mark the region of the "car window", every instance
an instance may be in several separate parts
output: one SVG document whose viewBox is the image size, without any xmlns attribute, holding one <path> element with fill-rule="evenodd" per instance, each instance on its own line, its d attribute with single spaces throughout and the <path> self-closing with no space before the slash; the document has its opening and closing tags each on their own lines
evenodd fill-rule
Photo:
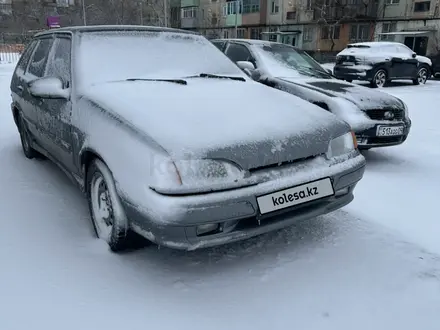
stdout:
<svg viewBox="0 0 440 330">
<path fill-rule="evenodd" d="M 214 41 L 216 42 L 212 42 L 219 50 L 223 51 L 223 50 L 225 43 L 226 42 L 220 41 Z"/>
<path fill-rule="evenodd" d="M 56 39 L 54 46 L 55 47 L 54 54 L 50 59 L 47 66 L 47 76 L 55 76 L 61 78 L 65 84 L 69 84 L 71 77 L 71 39 L 69 38 L 62 37 Z"/>
<path fill-rule="evenodd" d="M 29 60 L 32 54 L 32 52 L 37 42 L 38 41 L 34 40 L 27 46 L 22 55 L 16 67 L 24 71 L 25 71 L 26 68 L 29 62 Z"/>
<path fill-rule="evenodd" d="M 231 43 L 227 48 L 226 52 L 225 53 L 233 62 L 242 61 L 250 61 L 252 60 L 252 56 L 249 50 L 243 45 Z"/>
<path fill-rule="evenodd" d="M 408 56 L 412 56 L 413 51 L 405 46 L 403 45 L 397 45 L 397 49 L 404 54 Z"/>
<path fill-rule="evenodd" d="M 43 77 L 50 50 L 53 43 L 53 39 L 51 38 L 49 39 L 41 39 L 36 47 L 31 60 L 28 68 L 28 72 L 38 77 Z"/>
</svg>

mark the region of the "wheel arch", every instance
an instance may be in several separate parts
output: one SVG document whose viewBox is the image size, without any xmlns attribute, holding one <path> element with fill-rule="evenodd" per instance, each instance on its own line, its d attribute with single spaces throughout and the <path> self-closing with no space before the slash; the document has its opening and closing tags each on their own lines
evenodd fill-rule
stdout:
<svg viewBox="0 0 440 330">
<path fill-rule="evenodd" d="M 94 159 L 98 159 L 102 161 L 102 162 L 106 164 L 106 163 L 103 157 L 94 149 L 90 147 L 87 147 L 82 150 L 81 151 L 79 157 L 81 172 L 83 173 L 84 187 L 84 192 L 87 192 L 88 187 L 87 186 L 87 180 L 88 170 L 90 166 L 90 165 Z"/>
</svg>

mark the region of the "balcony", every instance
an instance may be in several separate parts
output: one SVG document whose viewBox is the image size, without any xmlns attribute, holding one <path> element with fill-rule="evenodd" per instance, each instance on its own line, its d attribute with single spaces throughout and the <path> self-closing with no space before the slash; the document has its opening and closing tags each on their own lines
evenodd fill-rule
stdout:
<svg viewBox="0 0 440 330">
<path fill-rule="evenodd" d="M 225 25 L 228 26 L 236 26 L 234 25 L 241 26 L 242 24 L 242 5 L 241 1 L 228 1 L 225 6 L 224 4 L 223 11 L 223 15 L 225 18 Z"/>
<path fill-rule="evenodd" d="M 181 8 L 188 7 L 198 7 L 200 3 L 200 0 L 181 0 L 180 5 Z"/>
</svg>

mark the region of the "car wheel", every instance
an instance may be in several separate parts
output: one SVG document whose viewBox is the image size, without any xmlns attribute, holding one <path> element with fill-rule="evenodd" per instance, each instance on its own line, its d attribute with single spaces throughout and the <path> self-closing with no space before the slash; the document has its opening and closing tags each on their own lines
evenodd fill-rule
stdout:
<svg viewBox="0 0 440 330">
<path fill-rule="evenodd" d="M 373 88 L 380 88 L 385 86 L 387 81 L 387 74 L 385 70 L 383 69 L 378 69 L 375 73 L 371 82 L 372 83 L 370 83 Z"/>
<path fill-rule="evenodd" d="M 23 152 L 26 158 L 30 159 L 37 158 L 44 158 L 44 156 L 42 155 L 34 149 L 32 148 L 32 144 L 30 134 L 27 128 L 24 120 L 20 114 L 18 121 L 18 128 L 19 130 L 21 143 Z"/>
<path fill-rule="evenodd" d="M 116 252 L 124 250 L 128 247 L 128 235 L 129 231 L 127 218 L 121 202 L 116 190 L 115 184 L 112 173 L 105 163 L 98 159 L 94 159 L 89 167 L 87 174 L 87 194 L 90 213 L 93 227 L 97 237 L 105 241 L 109 246 L 112 251 Z"/>
<path fill-rule="evenodd" d="M 417 79 L 415 79 L 413 80 L 413 84 L 416 85 L 425 84 L 428 78 L 428 71 L 425 67 L 421 67 L 418 72 L 417 75 Z"/>
</svg>

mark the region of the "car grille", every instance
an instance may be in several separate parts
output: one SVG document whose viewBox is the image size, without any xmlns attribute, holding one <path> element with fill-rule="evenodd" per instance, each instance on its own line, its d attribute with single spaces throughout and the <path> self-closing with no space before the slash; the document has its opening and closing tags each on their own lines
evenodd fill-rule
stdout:
<svg viewBox="0 0 440 330">
<path fill-rule="evenodd" d="M 394 120 L 399 121 L 404 119 L 404 110 L 400 109 L 374 109 L 372 110 L 367 110 L 366 113 L 369 117 L 370 119 L 375 120 Z M 395 118 L 391 119 L 385 118 L 385 113 L 389 111 L 393 113 Z"/>
<path fill-rule="evenodd" d="M 368 144 L 381 144 L 396 143 L 401 142 L 401 141 L 403 137 L 401 136 L 398 136 L 394 137 L 374 137 L 368 138 Z"/>
</svg>

